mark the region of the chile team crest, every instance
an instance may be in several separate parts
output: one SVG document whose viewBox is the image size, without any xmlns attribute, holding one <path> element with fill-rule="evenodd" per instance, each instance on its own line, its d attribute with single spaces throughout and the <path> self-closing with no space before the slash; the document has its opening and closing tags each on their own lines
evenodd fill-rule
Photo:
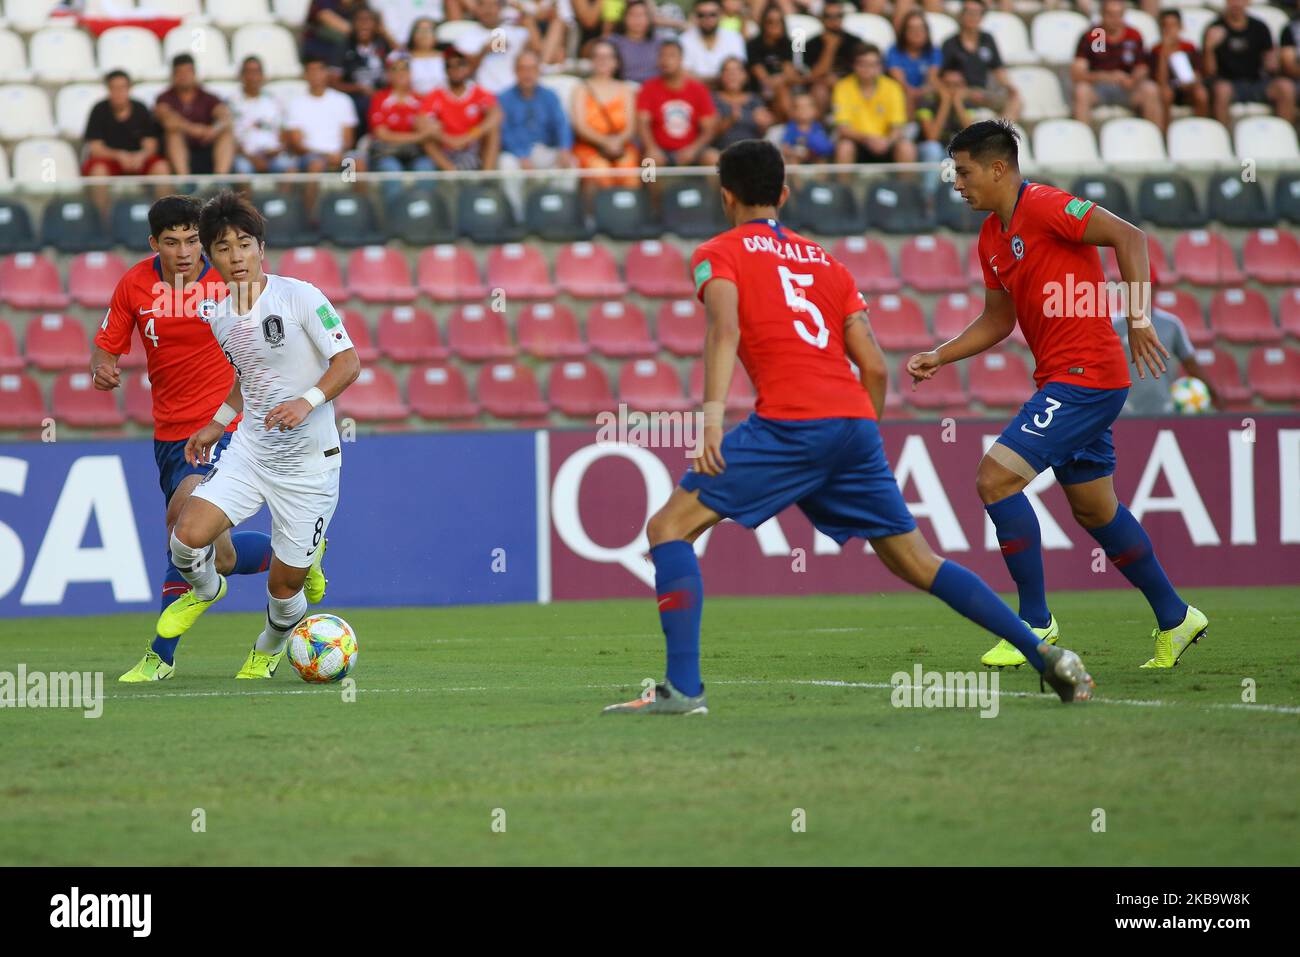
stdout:
<svg viewBox="0 0 1300 957">
<path fill-rule="evenodd" d="M 216 312 L 218 303 L 214 300 L 210 299 L 203 299 L 198 305 L 197 310 L 197 314 L 200 319 L 206 323 L 210 323 Z"/>
<path fill-rule="evenodd" d="M 1017 260 L 1023 259 L 1025 248 L 1022 238 L 1018 234 L 1012 237 L 1011 248 L 1013 254 Z"/>
</svg>

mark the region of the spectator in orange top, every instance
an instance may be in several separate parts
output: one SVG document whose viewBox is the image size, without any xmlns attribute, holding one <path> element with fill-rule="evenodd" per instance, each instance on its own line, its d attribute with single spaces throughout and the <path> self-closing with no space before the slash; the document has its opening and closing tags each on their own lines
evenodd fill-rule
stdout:
<svg viewBox="0 0 1300 957">
<path fill-rule="evenodd" d="M 592 74 L 574 89 L 570 113 L 575 139 L 573 153 L 581 168 L 622 169 L 637 169 L 641 155 L 634 141 L 635 93 L 631 85 L 620 78 L 621 63 L 616 45 L 606 38 L 595 40 L 589 49 Z M 581 182 L 589 188 L 619 186 L 637 182 L 634 177 L 588 177 Z"/>
</svg>

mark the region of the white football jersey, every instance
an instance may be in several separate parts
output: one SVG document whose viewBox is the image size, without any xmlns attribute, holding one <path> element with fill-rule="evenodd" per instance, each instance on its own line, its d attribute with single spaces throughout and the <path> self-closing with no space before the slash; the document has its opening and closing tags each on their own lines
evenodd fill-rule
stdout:
<svg viewBox="0 0 1300 957">
<path fill-rule="evenodd" d="M 211 330 L 238 375 L 244 405 L 242 419 L 230 443 L 251 460 L 270 471 L 281 474 L 313 474 L 341 466 L 340 444 L 332 401 L 320 404 L 296 429 L 267 431 L 264 424 L 267 414 L 280 403 L 298 398 L 318 383 L 333 356 L 354 347 L 336 310 L 313 284 L 291 278 L 267 274 L 263 290 L 248 315 L 238 315 L 234 294 L 219 303 L 210 322 Z"/>
</svg>

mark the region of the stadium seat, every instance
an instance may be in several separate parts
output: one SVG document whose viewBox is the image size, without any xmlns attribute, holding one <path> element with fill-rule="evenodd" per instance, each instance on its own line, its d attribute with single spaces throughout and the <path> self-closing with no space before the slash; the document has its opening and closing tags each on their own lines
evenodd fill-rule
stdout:
<svg viewBox="0 0 1300 957">
<path fill-rule="evenodd" d="M 553 299 L 557 291 L 550 277 L 550 272 L 546 259 L 538 248 L 520 243 L 509 243 L 489 250 L 486 265 L 487 284 L 491 290 L 501 290 L 507 298 L 534 299 Z"/>
<path fill-rule="evenodd" d="M 1246 273 L 1252 279 L 1263 284 L 1300 284 L 1300 243 L 1292 232 L 1268 228 L 1255 231 L 1247 236 L 1242 246 L 1242 258 Z"/>
<path fill-rule="evenodd" d="M 921 306 L 911 297 L 897 294 L 883 294 L 868 301 L 871 328 L 881 348 L 889 351 L 930 349 L 935 343 L 926 326 Z"/>
<path fill-rule="evenodd" d="M 906 401 L 916 408 L 941 412 L 948 412 L 963 408 L 968 404 L 967 394 L 962 385 L 957 365 L 949 364 L 940 367 L 932 379 L 919 383 L 914 391 L 911 386 L 912 379 L 906 368 L 908 359 L 904 358 L 900 363 L 897 381 Z M 1027 395 L 1022 385 L 1022 401 Z"/>
<path fill-rule="evenodd" d="M 655 239 L 644 240 L 629 248 L 625 255 L 625 266 L 627 281 L 631 290 L 639 295 L 651 298 L 677 298 L 693 296 L 695 289 L 690 277 L 686 260 L 676 245 Z"/>
<path fill-rule="evenodd" d="M 516 322 L 516 333 L 520 348 L 529 355 L 545 359 L 558 359 L 582 357 L 590 353 L 590 346 L 583 340 L 576 316 L 568 306 L 548 302 L 527 304 L 521 311 Z"/>
<path fill-rule="evenodd" d="M 1278 219 L 1283 220 L 1295 225 L 1300 225 L 1300 172 L 1284 173 L 1278 177 L 1275 190 L 1274 209 Z"/>
<path fill-rule="evenodd" d="M 747 413 L 753 410 L 756 399 L 755 390 L 749 377 L 742 365 L 738 362 L 735 366 L 732 380 L 726 400 L 726 409 L 728 413 Z M 693 406 L 702 403 L 704 392 L 705 364 L 702 358 L 693 362 L 688 377 L 688 388 L 690 400 Z"/>
<path fill-rule="evenodd" d="M 1198 298 L 1192 293 L 1184 289 L 1172 288 L 1162 288 L 1155 291 L 1153 305 L 1174 315 L 1181 320 L 1193 345 L 1198 347 L 1211 344 L 1214 339 L 1214 333 L 1207 324 L 1204 312 Z"/>
<path fill-rule="evenodd" d="M 1195 229 L 1205 225 L 1206 220 L 1191 184 L 1184 176 L 1177 174 L 1153 174 L 1142 177 L 1139 185 L 1138 210 L 1141 219 L 1165 228 L 1178 229 Z"/>
<path fill-rule="evenodd" d="M 847 12 L 844 18 L 843 27 L 844 31 L 858 37 L 866 42 L 874 44 L 882 51 L 887 51 L 895 42 L 895 32 L 890 20 L 876 14 Z"/>
<path fill-rule="evenodd" d="M 0 374 L 0 429 L 9 430 L 40 428 L 46 416 L 45 404 L 39 387 L 33 379 L 23 373 Z"/>
<path fill-rule="evenodd" d="M 549 186 L 536 186 L 529 190 L 525 202 L 525 225 L 529 233 L 549 242 L 571 242 L 589 239 L 594 231 L 588 226 L 577 192 L 572 189 Z"/>
<path fill-rule="evenodd" d="M 1217 335 L 1232 343 L 1255 343 L 1272 344 L 1282 341 L 1282 330 L 1274 323 L 1267 299 L 1257 290 L 1246 288 L 1228 288 L 1215 293 L 1210 305 L 1210 326 Z"/>
<path fill-rule="evenodd" d="M 782 209 L 782 216 L 793 228 L 821 235 L 839 236 L 860 235 L 865 227 L 861 208 L 849 186 L 831 182 L 812 182 L 800 186 L 794 190 L 793 204 Z"/>
<path fill-rule="evenodd" d="M 1250 353 L 1247 362 L 1247 376 L 1257 395 L 1267 401 L 1291 403 L 1300 401 L 1300 352 L 1285 346 L 1268 346 L 1257 348 Z"/>
<path fill-rule="evenodd" d="M 1084 15 L 1073 10 L 1054 10 L 1039 12 L 1033 19 L 1030 27 L 1032 47 L 1047 65 L 1060 66 L 1072 64 L 1079 39 L 1089 27 L 1089 21 Z"/>
<path fill-rule="evenodd" d="M 1009 67 L 1008 75 L 1011 82 L 1020 93 L 1023 99 L 1022 120 L 1032 123 L 1044 120 L 1068 118 L 1072 113 L 1064 97 L 1057 75 L 1051 70 L 1042 66 L 1025 65 Z"/>
<path fill-rule="evenodd" d="M 699 356 L 703 350 L 707 320 L 703 305 L 697 299 L 679 299 L 661 302 L 656 317 L 657 339 L 664 348 L 676 355 L 690 357 Z"/>
<path fill-rule="evenodd" d="M 84 83 L 72 83 L 62 86 L 57 92 L 54 103 L 54 119 L 58 134 L 67 139 L 79 141 L 83 138 L 89 117 L 94 105 L 105 98 L 104 84 Z"/>
<path fill-rule="evenodd" d="M 369 363 L 378 359 L 380 355 L 378 348 L 373 341 L 369 324 L 364 315 L 357 310 L 339 309 L 339 313 L 350 340 L 357 353 L 359 360 L 363 363 Z"/>
<path fill-rule="evenodd" d="M 89 33 L 61 26 L 42 27 L 30 37 L 28 47 L 28 59 L 31 71 L 37 82 L 57 86 L 67 82 L 91 82 L 102 80 L 97 70 L 95 52 Z"/>
<path fill-rule="evenodd" d="M 79 198 L 52 198 L 45 206 L 42 218 L 41 234 L 43 242 L 54 247 L 64 253 L 74 253 L 92 250 L 105 250 L 111 246 L 112 238 L 104 228 L 98 207 Z"/>
<path fill-rule="evenodd" d="M 442 345 L 436 321 L 432 313 L 425 309 L 404 305 L 387 309 L 380 313 L 377 327 L 376 344 L 381 354 L 394 362 L 411 363 L 445 359 L 448 355 L 448 349 Z"/>
<path fill-rule="evenodd" d="M 935 225 L 919 183 L 912 181 L 892 179 L 869 183 L 866 192 L 866 217 L 868 226 L 886 233 L 911 235 L 933 231 Z"/>
<path fill-rule="evenodd" d="M 57 191 L 77 182 L 80 178 L 80 169 L 76 154 L 70 144 L 62 140 L 50 138 L 29 138 L 20 142 L 14 147 L 12 178 L 31 193 L 48 193 Z"/>
<path fill-rule="evenodd" d="M 24 367 L 25 362 L 19 350 L 13 326 L 8 321 L 0 320 L 0 373 L 14 372 L 19 371 Z"/>
<path fill-rule="evenodd" d="M 501 188 L 494 184 L 461 184 L 457 200 L 457 227 L 460 235 L 477 244 L 492 245 L 514 242 L 522 238 L 524 231 L 516 221 L 514 213 Z"/>
<path fill-rule="evenodd" d="M 63 291 L 57 267 L 48 259 L 33 252 L 19 252 L 5 257 L 0 263 L 0 300 L 13 308 L 28 310 L 61 309 L 69 305 L 69 298 Z"/>
<path fill-rule="evenodd" d="M 935 190 L 933 197 L 933 204 L 936 214 L 937 225 L 955 232 L 974 234 L 979 232 L 988 212 L 973 210 L 957 191 L 953 189 L 950 183 L 941 181 Z"/>
<path fill-rule="evenodd" d="M 930 30 L 932 43 L 937 48 L 941 48 L 944 42 L 959 31 L 959 26 L 955 18 L 945 13 L 936 11 L 926 11 L 925 16 Z"/>
<path fill-rule="evenodd" d="M 966 261 L 966 269 L 968 285 L 984 288 L 984 276 L 978 253 L 978 241 L 972 241 L 968 247 Z"/>
<path fill-rule="evenodd" d="M 163 41 L 163 61 L 169 64 L 175 56 L 181 53 L 188 53 L 194 57 L 197 74 L 204 82 L 234 80 L 237 74 L 237 69 L 231 58 L 229 47 L 224 33 L 216 27 L 199 22 L 190 21 L 174 28 L 168 32 Z"/>
<path fill-rule="evenodd" d="M 592 304 L 586 316 L 586 329 L 587 339 L 593 349 L 599 354 L 613 358 L 651 356 L 657 352 L 659 346 L 649 337 L 646 317 L 640 308 L 634 304 L 619 301 Z"/>
<path fill-rule="evenodd" d="M 311 226 L 301 197 L 297 193 L 277 192 L 254 195 L 253 201 L 266 220 L 267 246 L 278 248 L 290 248 L 304 246 L 313 246 L 319 242 L 319 232 Z"/>
<path fill-rule="evenodd" d="M 1104 174 L 1096 174 L 1083 176 L 1075 180 L 1069 189 L 1075 196 L 1091 201 L 1117 216 L 1128 221 L 1133 221 L 1133 214 L 1127 190 L 1119 178 Z"/>
<path fill-rule="evenodd" d="M 39 248 L 40 244 L 33 228 L 30 216 L 24 204 L 10 200 L 0 200 L 0 255 L 18 252 L 33 252 Z"/>
<path fill-rule="evenodd" d="M 1211 173 L 1207 187 L 1207 214 L 1210 219 L 1226 225 L 1241 228 L 1255 228 L 1273 225 L 1277 218 L 1260 181 L 1244 181 L 1239 170 Z"/>
<path fill-rule="evenodd" d="M 481 300 L 487 296 L 488 290 L 481 280 L 478 265 L 471 251 L 451 244 L 441 244 L 423 250 L 417 261 L 417 282 L 420 292 L 439 302 L 453 302 Z"/>
<path fill-rule="evenodd" d="M 550 407 L 543 399 L 533 371 L 526 366 L 513 362 L 497 362 L 483 366 L 479 372 L 477 382 L 478 401 L 486 411 L 497 418 L 512 419 L 527 419 L 547 416 Z"/>
<path fill-rule="evenodd" d="M 1085 124 L 1072 119 L 1043 120 L 1034 127 L 1032 148 L 1036 161 L 1044 165 L 1079 166 L 1099 166 L 1100 162 L 1096 140 L 1091 128 Z"/>
<path fill-rule="evenodd" d="M 236 29 L 246 24 L 259 24 L 270 23 L 274 20 L 267 0 L 209 0 L 207 7 L 208 15 L 216 25 L 225 29 Z"/>
<path fill-rule="evenodd" d="M 331 253 L 322 247 L 305 246 L 287 250 L 280 258 L 274 273 L 311 283 L 317 287 L 327 299 L 336 305 L 347 298 L 347 292 L 338 262 Z"/>
<path fill-rule="evenodd" d="M 641 411 L 686 411 L 694 407 L 694 403 L 684 394 L 680 377 L 674 365 L 651 358 L 641 358 L 624 363 L 619 372 L 618 381 L 618 398 L 621 403 L 626 403 L 630 408 Z"/>
<path fill-rule="evenodd" d="M 1294 165 L 1300 158 L 1300 147 L 1297 143 L 1297 132 L 1287 121 L 1276 116 L 1254 116 L 1243 118 L 1237 122 L 1234 128 L 1235 152 L 1238 157 L 1252 159 L 1259 163 Z"/>
<path fill-rule="evenodd" d="M 619 277 L 616 263 L 613 256 L 607 247 L 583 241 L 573 243 L 561 248 L 556 258 L 556 283 L 561 293 L 580 299 L 609 298 L 623 298 L 628 292 L 627 284 Z"/>
<path fill-rule="evenodd" d="M 610 188 L 598 191 L 595 195 L 595 219 L 597 232 L 616 240 L 633 241 L 659 236 L 661 230 L 651 210 L 646 189 Z"/>
<path fill-rule="evenodd" d="M 1196 361 L 1209 383 L 1213 385 L 1227 410 L 1237 410 L 1251 407 L 1252 389 L 1243 384 L 1238 365 L 1230 351 L 1211 348 L 1197 348 L 1195 355 Z"/>
<path fill-rule="evenodd" d="M 397 250 L 376 245 L 354 250 L 349 256 L 346 273 L 349 295 L 370 303 L 391 302 L 409 302 L 416 297 L 417 291 L 411 280 L 411 272 L 405 256 Z"/>
<path fill-rule="evenodd" d="M 420 417 L 429 420 L 462 420 L 476 417 L 479 413 L 479 405 L 470 398 L 468 385 L 461 370 L 452 364 L 432 364 L 412 367 L 407 380 L 407 394 L 411 409 Z"/>
<path fill-rule="evenodd" d="M 1034 382 L 1030 370 L 1022 356 L 1015 352 L 985 352 L 973 358 L 969 364 L 969 381 L 971 397 L 984 405 L 999 408 L 1015 407 L 1024 403 L 1034 389 Z"/>
<path fill-rule="evenodd" d="M 318 206 L 321 236 L 340 246 L 351 247 L 382 245 L 385 237 L 378 227 L 375 211 L 371 202 L 365 195 L 352 192 L 336 192 L 323 195 L 320 199 Z"/>
<path fill-rule="evenodd" d="M 859 290 L 865 294 L 881 292 L 897 292 L 902 284 L 892 265 L 888 248 L 881 241 L 861 236 L 852 236 L 837 240 L 831 248 L 831 255 L 849 270 Z"/>
<path fill-rule="evenodd" d="M 933 343 L 942 343 L 956 336 L 968 326 L 983 310 L 983 295 L 971 295 L 963 291 L 950 293 L 940 297 L 937 301 L 933 315 Z"/>
<path fill-rule="evenodd" d="M 466 32 L 473 29 L 475 25 L 474 20 L 449 20 L 439 24 L 436 32 L 437 42 L 445 44 L 454 43 L 457 38 Z"/>
<path fill-rule="evenodd" d="M 910 287 L 925 292 L 957 291 L 966 289 L 967 284 L 961 270 L 960 258 L 957 248 L 951 241 L 940 235 L 920 235 L 904 241 L 899 249 L 899 267 L 903 282 Z"/>
<path fill-rule="evenodd" d="M 153 254 L 149 244 L 150 232 L 148 217 L 151 201 L 141 196 L 124 196 L 114 202 L 110 215 L 112 239 L 113 244 L 125 246 L 134 253 L 143 254 Z"/>
<path fill-rule="evenodd" d="M 1146 166 L 1167 162 L 1164 139 L 1158 126 L 1151 121 L 1135 117 L 1122 117 L 1109 120 L 1102 125 L 1099 136 L 1101 157 L 1105 163 L 1140 163 Z"/>
<path fill-rule="evenodd" d="M 146 371 L 140 369 L 123 374 L 124 410 L 127 420 L 138 425 L 152 428 L 154 424 L 152 405 L 152 386 Z"/>
<path fill-rule="evenodd" d="M 663 229 L 680 237 L 700 239 L 710 238 L 730 227 L 724 217 L 719 196 L 716 187 L 707 186 L 704 181 L 692 179 L 675 179 L 667 184 L 662 197 Z"/>
<path fill-rule="evenodd" d="M 403 190 L 386 203 L 387 228 L 392 237 L 414 246 L 423 247 L 453 242 L 456 237 L 456 227 L 445 198 L 427 185 L 416 185 Z"/>
<path fill-rule="evenodd" d="M 157 35 L 151 30 L 136 26 L 120 26 L 107 29 L 97 38 L 97 69 L 104 74 L 116 69 L 127 71 L 132 80 L 161 81 L 168 77 L 170 71 L 164 66 L 161 44 Z M 204 75 L 204 81 L 216 78 Z"/>
<path fill-rule="evenodd" d="M 59 313 L 47 313 L 31 317 L 26 326 L 24 340 L 24 353 L 29 363 L 42 371 L 55 371 L 64 369 L 85 367 L 90 353 L 90 342 L 85 329 L 78 321 Z"/>
<path fill-rule="evenodd" d="M 97 310 L 107 310 L 117 284 L 129 267 L 121 257 L 112 252 L 95 251 L 84 253 L 74 258 L 69 265 L 69 293 L 73 301 L 84 307 Z"/>
<path fill-rule="evenodd" d="M 1175 243 L 1173 254 L 1184 280 L 1196 285 L 1237 285 L 1243 282 L 1244 278 L 1237 266 L 1235 254 L 1229 242 L 1220 234 L 1205 230 L 1193 230 L 1179 236 Z"/>
<path fill-rule="evenodd" d="M 594 362 L 583 360 L 573 360 L 554 363 L 550 369 L 548 383 L 549 400 L 552 407 L 568 417 L 589 418 L 601 412 L 615 409 L 616 405 L 606 373 Z"/>
<path fill-rule="evenodd" d="M 1211 161 L 1235 164 L 1235 157 L 1228 130 L 1215 119 L 1200 117 L 1183 117 L 1172 121 L 1167 131 L 1168 153 L 1169 159 L 1175 163 L 1184 164 Z"/>
<path fill-rule="evenodd" d="M 286 28 L 273 24 L 240 26 L 234 34 L 232 44 L 232 61 L 236 64 L 242 63 L 247 56 L 256 55 L 262 60 L 266 77 L 272 80 L 300 77 L 302 72 L 296 44 L 293 35 Z"/>
<path fill-rule="evenodd" d="M 40 87 L 22 84 L 0 85 L 0 140 L 15 142 L 31 137 L 50 137 L 57 134 L 48 94 Z"/>
<path fill-rule="evenodd" d="M 510 339 L 510 332 L 504 313 L 487 309 L 481 304 L 473 303 L 455 308 L 449 316 L 447 324 L 447 342 L 452 352 L 462 359 L 473 362 L 513 358 L 517 351 Z"/>
<path fill-rule="evenodd" d="M 1279 297 L 1279 323 L 1284 333 L 1292 338 L 1300 339 L 1300 288 L 1293 288 L 1282 293 Z"/>
<path fill-rule="evenodd" d="M 119 427 L 125 424 L 126 418 L 118 404 L 117 391 L 103 391 L 95 389 L 90 373 L 85 371 L 66 371 L 56 378 L 52 391 L 52 415 L 61 423 L 77 428 L 108 428 Z"/>
<path fill-rule="evenodd" d="M 405 420 L 410 414 L 410 409 L 402 399 L 397 380 L 389 369 L 383 366 L 363 367 L 355 382 L 335 400 L 336 413 L 339 417 L 350 418 L 361 422 Z"/>
<path fill-rule="evenodd" d="M 998 51 L 1003 62 L 1010 66 L 1033 64 L 1040 62 L 1040 55 L 1031 44 L 1029 34 L 1024 21 L 1015 13 L 993 10 L 988 10 L 980 23 L 980 29 L 992 35 L 997 45 Z"/>
<path fill-rule="evenodd" d="M 0 82 L 9 83 L 23 83 L 31 79 L 31 72 L 28 66 L 26 46 L 19 35 L 8 29 L 0 29 Z"/>
</svg>

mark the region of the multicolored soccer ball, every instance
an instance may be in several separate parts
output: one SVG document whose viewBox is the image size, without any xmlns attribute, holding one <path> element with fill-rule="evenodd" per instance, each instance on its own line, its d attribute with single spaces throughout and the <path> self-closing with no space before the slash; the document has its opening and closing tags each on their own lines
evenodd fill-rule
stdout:
<svg viewBox="0 0 1300 957">
<path fill-rule="evenodd" d="M 1211 400 L 1209 391 L 1205 383 L 1197 378 L 1184 376 L 1177 379 L 1171 384 L 1170 389 L 1175 409 L 1180 414 L 1201 414 L 1209 411 L 1211 407 Z"/>
<path fill-rule="evenodd" d="M 303 619 L 290 634 L 288 649 L 288 660 L 304 681 L 315 683 L 339 681 L 349 674 L 356 666 L 359 650 L 354 631 L 346 621 L 334 615 L 318 614 Z"/>
</svg>

